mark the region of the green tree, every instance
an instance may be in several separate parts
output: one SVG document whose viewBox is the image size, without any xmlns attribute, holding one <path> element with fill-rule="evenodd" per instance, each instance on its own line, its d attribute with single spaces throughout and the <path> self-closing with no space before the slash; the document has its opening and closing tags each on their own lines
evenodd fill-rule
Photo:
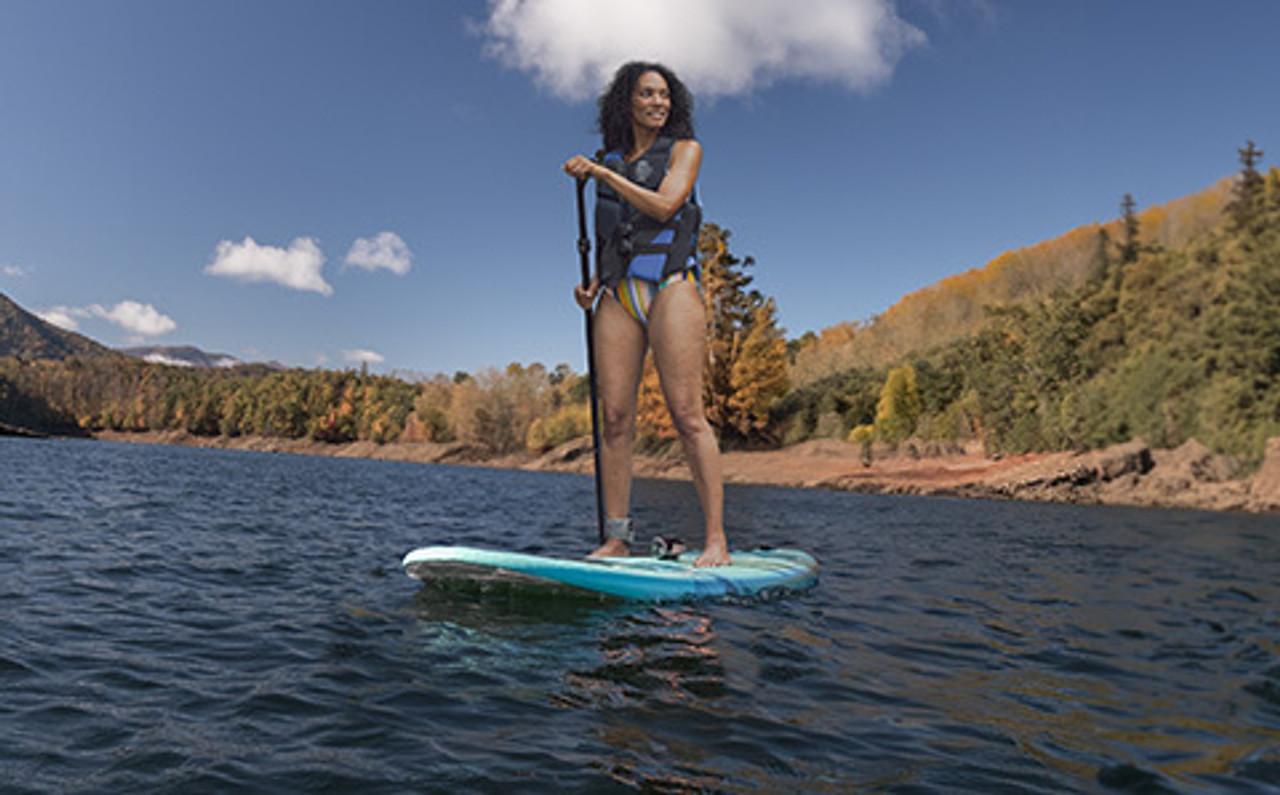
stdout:
<svg viewBox="0 0 1280 795">
<path fill-rule="evenodd" d="M 1107 278 L 1112 272 L 1112 247 L 1111 238 L 1105 227 L 1100 226 L 1097 233 L 1097 244 L 1094 256 L 1093 274 L 1090 281 L 1096 281 Z"/>
<path fill-rule="evenodd" d="M 883 386 L 877 407 L 875 425 L 877 436 L 889 444 L 896 446 L 913 434 L 922 413 L 922 402 L 917 382 L 916 370 L 910 365 L 904 365 L 890 370 Z"/>
<path fill-rule="evenodd" d="M 1261 213 L 1264 196 L 1264 181 L 1256 168 L 1265 152 L 1256 148 L 1254 141 L 1249 140 L 1244 148 L 1237 150 L 1241 169 L 1232 190 L 1232 197 L 1225 209 L 1236 230 L 1250 232 L 1255 231 L 1254 222 Z"/>
<path fill-rule="evenodd" d="M 1121 222 L 1121 237 L 1119 255 L 1121 264 L 1127 264 L 1136 261 L 1140 250 L 1139 233 L 1140 223 L 1136 213 L 1136 204 L 1131 194 L 1126 193 L 1123 198 L 1120 207 L 1122 211 Z"/>
</svg>

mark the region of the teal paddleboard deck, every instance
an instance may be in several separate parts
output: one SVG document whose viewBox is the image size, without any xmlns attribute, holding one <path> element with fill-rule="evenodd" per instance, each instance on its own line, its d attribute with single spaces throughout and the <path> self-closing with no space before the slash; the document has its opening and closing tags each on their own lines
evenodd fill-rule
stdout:
<svg viewBox="0 0 1280 795">
<path fill-rule="evenodd" d="M 687 552 L 674 559 L 635 557 L 567 559 L 458 546 L 428 546 L 410 551 L 401 562 L 408 575 L 424 582 L 439 584 L 515 584 L 535 590 L 548 589 L 561 594 L 566 591 L 635 601 L 656 602 L 700 600 L 734 596 L 753 596 L 811 588 L 818 580 L 818 564 L 810 554 L 796 550 L 782 549 L 732 552 L 732 566 L 695 568 L 698 551 Z"/>
</svg>

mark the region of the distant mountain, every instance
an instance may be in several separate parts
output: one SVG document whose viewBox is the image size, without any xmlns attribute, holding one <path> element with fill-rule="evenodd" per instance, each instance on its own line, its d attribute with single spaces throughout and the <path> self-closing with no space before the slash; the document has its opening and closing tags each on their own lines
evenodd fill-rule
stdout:
<svg viewBox="0 0 1280 795">
<path fill-rule="evenodd" d="M 202 368 L 231 368 L 245 363 L 229 354 L 206 352 L 194 346 L 141 346 L 117 349 L 119 353 L 153 363 L 169 365 Z"/>
<path fill-rule="evenodd" d="M 11 356 L 29 360 L 46 359 L 62 360 L 72 356 L 91 357 L 111 357 L 126 356 L 157 364 L 209 369 L 244 367 L 246 362 L 224 353 L 210 353 L 193 346 L 161 346 L 157 345 L 112 349 L 78 333 L 65 330 L 24 309 L 4 294 L 0 292 L 0 357 Z M 287 369 L 276 361 L 257 365 L 272 370 Z"/>
<path fill-rule="evenodd" d="M 0 292 L 0 356 L 14 356 L 26 359 L 54 359 L 61 360 L 71 356 L 117 356 L 114 351 L 80 334 L 62 329 L 45 321 L 16 304 L 4 294 Z"/>
</svg>

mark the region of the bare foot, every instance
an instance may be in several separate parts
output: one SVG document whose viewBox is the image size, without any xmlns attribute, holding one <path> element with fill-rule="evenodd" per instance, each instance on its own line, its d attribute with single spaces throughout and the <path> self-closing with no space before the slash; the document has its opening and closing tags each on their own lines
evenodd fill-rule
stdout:
<svg viewBox="0 0 1280 795">
<path fill-rule="evenodd" d="M 695 567 L 717 567 L 731 565 L 732 560 L 723 544 L 709 544 L 698 557 L 694 564 Z"/>
<path fill-rule="evenodd" d="M 597 549 L 586 557 L 591 558 L 618 557 L 625 557 L 629 556 L 629 548 L 626 542 L 619 539 L 608 539 Z"/>
</svg>

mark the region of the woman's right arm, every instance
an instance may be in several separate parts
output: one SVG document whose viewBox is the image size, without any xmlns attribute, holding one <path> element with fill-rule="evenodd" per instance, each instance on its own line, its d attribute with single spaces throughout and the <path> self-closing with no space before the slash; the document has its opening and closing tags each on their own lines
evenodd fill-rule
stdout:
<svg viewBox="0 0 1280 795">
<path fill-rule="evenodd" d="M 665 222 L 675 215 L 687 201 L 697 181 L 702 157 L 701 145 L 695 139 L 681 139 L 673 145 L 665 176 L 656 191 L 641 187 L 620 174 L 581 155 L 571 158 L 563 167 L 565 172 L 578 179 L 592 178 L 606 183 L 618 193 L 621 198 L 641 212 L 660 222 Z"/>
</svg>

